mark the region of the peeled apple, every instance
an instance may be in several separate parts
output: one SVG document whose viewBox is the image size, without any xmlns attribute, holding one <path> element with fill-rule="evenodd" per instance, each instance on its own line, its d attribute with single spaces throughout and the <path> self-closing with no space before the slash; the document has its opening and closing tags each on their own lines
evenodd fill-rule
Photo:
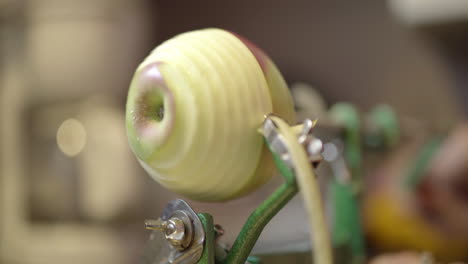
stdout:
<svg viewBox="0 0 468 264">
<path fill-rule="evenodd" d="M 126 110 L 126 126 L 130 145 L 138 160 L 151 177 L 166 188 L 192 199 L 203 201 L 223 201 L 239 197 L 252 191 L 267 181 L 275 173 L 271 155 L 258 131 L 266 115 L 273 113 L 281 117 L 290 123 L 294 123 L 295 117 L 292 99 L 284 79 L 270 58 L 262 51 L 245 39 L 233 33 L 219 29 L 204 29 L 181 34 L 166 41 L 154 49 L 150 54 L 137 68 L 129 89 Z"/>
</svg>

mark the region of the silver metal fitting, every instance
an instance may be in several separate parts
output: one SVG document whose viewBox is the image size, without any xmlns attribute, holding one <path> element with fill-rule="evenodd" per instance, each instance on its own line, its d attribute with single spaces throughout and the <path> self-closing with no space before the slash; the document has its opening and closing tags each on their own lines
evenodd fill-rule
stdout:
<svg viewBox="0 0 468 264">
<path fill-rule="evenodd" d="M 168 203 L 160 219 L 154 220 L 146 220 L 145 225 L 146 229 L 153 230 L 144 253 L 142 264 L 165 264 L 169 263 L 186 264 L 190 264 L 197 263 L 203 253 L 205 234 L 204 228 L 199 217 L 187 203 L 179 199 Z"/>
<path fill-rule="evenodd" d="M 321 140 L 315 137 L 312 133 L 313 129 L 317 122 L 306 118 L 302 125 L 302 130 L 298 134 L 297 138 L 299 143 L 303 146 L 308 155 L 309 161 L 315 169 L 323 159 L 321 154 L 323 150 L 323 144 Z M 294 166 L 293 162 L 290 158 L 288 148 L 285 142 L 273 120 L 267 117 L 264 122 L 263 127 L 263 132 L 264 136 L 273 152 L 280 156 L 282 160 L 288 167 L 293 168 Z"/>
<path fill-rule="evenodd" d="M 189 216 L 183 211 L 175 211 L 172 217 L 168 220 L 164 221 L 160 219 L 156 220 L 145 220 L 145 229 L 156 230 L 163 232 L 167 241 L 175 248 L 181 251 L 187 248 L 190 244 L 193 238 L 193 228 Z"/>
</svg>

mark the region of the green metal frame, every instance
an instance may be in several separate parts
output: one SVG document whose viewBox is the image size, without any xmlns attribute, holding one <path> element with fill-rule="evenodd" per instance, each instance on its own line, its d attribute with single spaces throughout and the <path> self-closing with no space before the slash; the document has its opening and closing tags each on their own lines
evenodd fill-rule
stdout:
<svg viewBox="0 0 468 264">
<path fill-rule="evenodd" d="M 258 238 L 266 225 L 294 196 L 298 191 L 297 185 L 292 171 L 287 167 L 283 163 L 276 154 L 273 154 L 275 162 L 281 174 L 285 178 L 285 182 L 253 211 L 247 220 L 234 243 L 226 258 L 222 263 L 227 264 L 243 264 L 247 259 Z"/>
<path fill-rule="evenodd" d="M 292 170 L 287 167 L 275 153 L 273 153 L 273 158 L 278 169 L 285 180 L 285 182 L 253 211 L 247 220 L 235 241 L 232 247 L 229 251 L 225 259 L 217 261 L 215 257 L 215 232 L 211 215 L 203 213 L 198 214 L 205 229 L 205 247 L 201 258 L 198 263 L 201 264 L 211 264 L 215 263 L 224 264 L 243 264 L 248 260 L 259 264 L 259 260 L 248 256 L 249 255 L 264 228 L 268 223 L 294 196 L 298 191 L 296 181 Z"/>
<path fill-rule="evenodd" d="M 198 263 L 203 264 L 214 264 L 215 262 L 215 230 L 214 225 L 213 218 L 210 214 L 204 213 L 200 213 L 198 214 L 197 214 L 200 220 L 201 221 L 205 231 L 205 239 L 203 252 L 201 257 Z"/>
<path fill-rule="evenodd" d="M 399 142 L 400 136 L 400 129 L 398 120 L 397 116 L 395 112 L 390 106 L 383 104 L 375 106 L 369 114 L 369 117 L 375 130 L 373 133 L 366 135 L 365 139 L 368 146 L 373 147 L 379 148 L 383 149 L 395 146 Z"/>
<path fill-rule="evenodd" d="M 360 132 L 361 128 L 361 124 L 359 114 L 357 110 L 353 105 L 346 103 L 340 103 L 333 106 L 330 112 L 331 116 L 339 123 L 344 126 L 344 156 L 351 173 L 351 182 L 341 182 L 336 179 L 332 179 L 329 189 L 330 200 L 332 201 L 333 205 L 332 241 L 335 249 L 344 250 L 350 254 L 351 262 L 348 258 L 342 262 L 349 263 L 357 264 L 365 262 L 365 247 L 361 223 L 358 197 L 363 186 L 362 171 L 361 136 Z"/>
</svg>

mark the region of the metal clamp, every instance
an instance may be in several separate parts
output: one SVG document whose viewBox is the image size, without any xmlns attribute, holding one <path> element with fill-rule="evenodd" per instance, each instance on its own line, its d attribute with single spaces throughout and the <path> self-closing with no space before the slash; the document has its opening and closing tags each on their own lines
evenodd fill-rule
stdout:
<svg viewBox="0 0 468 264">
<path fill-rule="evenodd" d="M 163 264 L 172 263 L 189 264 L 196 263 L 202 255 L 205 237 L 205 230 L 199 217 L 185 201 L 178 199 L 169 202 L 163 212 L 162 216 L 156 220 L 149 220 L 145 221 L 145 227 L 153 231 L 150 237 L 147 247 L 144 252 L 142 264 Z"/>
<path fill-rule="evenodd" d="M 300 129 L 300 132 L 298 134 L 298 141 L 305 149 L 309 157 L 309 161 L 315 169 L 323 159 L 321 154 L 323 150 L 323 144 L 321 140 L 315 137 L 312 133 L 317 121 L 313 121 L 309 119 L 305 119 L 303 124 L 295 127 Z M 275 124 L 273 120 L 267 117 L 264 122 L 262 131 L 267 142 L 273 152 L 277 154 L 280 158 L 289 168 L 293 168 L 294 166 L 293 162 L 290 157 L 287 145 L 284 139 L 280 133 L 278 128 Z"/>
</svg>

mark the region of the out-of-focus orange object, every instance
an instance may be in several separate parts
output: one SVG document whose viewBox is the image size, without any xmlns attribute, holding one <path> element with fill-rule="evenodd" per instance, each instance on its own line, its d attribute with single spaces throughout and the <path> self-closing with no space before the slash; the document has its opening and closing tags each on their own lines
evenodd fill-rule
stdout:
<svg viewBox="0 0 468 264">
<path fill-rule="evenodd" d="M 363 216 L 367 233 L 370 239 L 380 251 L 411 250 L 431 252 L 435 258 L 444 261 L 459 261 L 468 259 L 468 201 L 464 199 L 462 186 L 459 182 L 468 181 L 468 126 L 462 125 L 453 130 L 431 157 L 422 175 L 422 180 L 413 188 L 409 188 L 404 183 L 407 172 L 414 162 L 420 147 L 410 147 L 396 153 L 394 157 L 374 180 L 376 184 L 369 187 L 368 192 L 364 200 Z"/>
<path fill-rule="evenodd" d="M 468 246 L 468 238 L 462 236 L 458 237 L 443 232 L 429 222 L 421 215 L 416 212 L 409 206 L 402 201 L 398 201 L 390 192 L 385 191 L 384 193 L 376 194 L 366 201 L 364 213 L 364 217 L 367 231 L 372 241 L 382 250 L 389 251 L 407 249 L 432 252 L 438 259 L 449 261 L 454 261 L 466 258 Z"/>
<path fill-rule="evenodd" d="M 369 264 L 419 264 L 424 263 L 423 261 L 424 255 L 414 252 L 400 252 L 402 253 L 386 254 L 378 256 L 370 261 Z"/>
</svg>

